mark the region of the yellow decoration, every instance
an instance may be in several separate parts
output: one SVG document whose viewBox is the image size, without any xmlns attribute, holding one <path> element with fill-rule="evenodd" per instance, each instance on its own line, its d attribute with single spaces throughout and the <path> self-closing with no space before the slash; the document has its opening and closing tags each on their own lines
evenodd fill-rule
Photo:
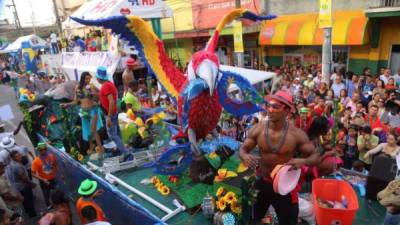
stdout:
<svg viewBox="0 0 400 225">
<path fill-rule="evenodd" d="M 234 201 L 238 201 L 237 200 L 235 193 L 231 192 L 229 192 L 223 197 L 226 203 L 227 202 L 228 204 L 232 204 Z"/>
<path fill-rule="evenodd" d="M 132 120 L 135 120 L 136 118 L 136 117 L 132 109 L 128 109 L 127 114 L 128 118 Z"/>
<path fill-rule="evenodd" d="M 35 95 L 33 94 L 29 94 L 28 97 L 29 101 L 33 102 L 35 99 Z"/>
<path fill-rule="evenodd" d="M 138 130 L 138 132 L 142 139 L 143 137 L 144 139 L 144 134 L 146 133 L 143 133 L 147 130 L 146 129 L 145 127 L 140 127 Z"/>
<path fill-rule="evenodd" d="M 174 86 L 170 80 L 168 75 L 162 66 L 160 59 L 159 46 L 158 48 L 157 42 L 160 41 L 159 39 L 147 22 L 139 17 L 135 16 L 128 16 L 129 23 L 128 21 L 127 27 L 133 32 L 134 32 L 138 39 L 142 44 L 144 54 L 152 69 L 157 77 L 157 79 L 173 97 L 177 98 L 179 94 L 178 90 Z"/>
<path fill-rule="evenodd" d="M 241 212 L 241 207 L 239 207 L 237 201 L 235 201 L 231 203 L 230 207 L 233 213 L 238 214 L 242 213 Z"/>
<path fill-rule="evenodd" d="M 160 183 L 159 177 L 158 179 L 156 176 L 153 176 L 151 179 L 152 182 L 154 186 L 155 186 Z"/>
<path fill-rule="evenodd" d="M 225 191 L 225 190 L 223 187 L 219 187 L 217 190 L 216 195 L 217 197 L 221 197 Z"/>
<path fill-rule="evenodd" d="M 96 146 L 95 149 L 96 153 L 103 153 L 103 152 L 100 147 Z"/>
<path fill-rule="evenodd" d="M 227 169 L 223 168 L 218 170 L 218 174 L 215 178 L 215 179 L 216 182 L 220 182 L 227 178 L 236 177 L 237 175 L 238 174 L 232 171 L 228 171 Z"/>
<path fill-rule="evenodd" d="M 159 114 L 158 112 L 158 116 L 160 119 L 164 119 L 166 116 L 166 114 L 164 112 L 160 112 Z"/>
<path fill-rule="evenodd" d="M 166 194 L 167 196 L 170 192 L 170 189 L 166 186 L 162 186 L 161 189 L 160 193 L 165 196 Z"/>
<path fill-rule="evenodd" d="M 78 161 L 82 162 L 84 160 L 84 156 L 82 154 L 78 154 Z"/>
<path fill-rule="evenodd" d="M 138 118 L 135 119 L 136 126 L 137 124 L 139 127 L 143 127 L 144 125 L 144 123 L 142 119 L 138 117 Z"/>
<path fill-rule="evenodd" d="M 218 155 L 214 152 L 213 152 L 209 154 L 209 156 L 211 159 L 215 159 Z"/>
<path fill-rule="evenodd" d="M 226 202 L 225 202 L 224 198 L 220 198 L 216 203 L 218 209 L 222 211 L 225 210 L 226 206 Z"/>
<path fill-rule="evenodd" d="M 161 193 L 162 192 L 162 188 L 165 186 L 161 183 L 158 183 L 157 187 L 156 185 L 157 190 Z"/>
<path fill-rule="evenodd" d="M 237 173 L 242 173 L 248 170 L 248 166 L 245 165 L 245 164 L 241 162 L 238 167 L 237 169 Z"/>
<path fill-rule="evenodd" d="M 19 91 L 20 95 L 26 95 L 24 94 L 29 95 L 30 93 L 30 91 L 29 90 L 24 88 L 20 88 Z"/>
</svg>

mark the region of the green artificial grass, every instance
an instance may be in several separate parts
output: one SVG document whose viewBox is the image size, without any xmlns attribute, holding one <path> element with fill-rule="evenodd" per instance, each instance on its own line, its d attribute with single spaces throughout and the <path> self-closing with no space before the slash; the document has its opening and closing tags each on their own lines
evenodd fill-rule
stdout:
<svg viewBox="0 0 400 225">
<path fill-rule="evenodd" d="M 168 180 L 168 176 L 160 175 L 157 176 L 163 184 L 169 187 L 171 191 L 173 191 L 187 208 L 190 209 L 200 205 L 208 192 L 210 196 L 215 197 L 216 192 L 219 187 L 223 187 L 225 190 L 234 192 L 237 196 L 239 201 L 240 201 L 241 192 L 240 188 L 230 185 L 224 182 L 216 182 L 212 185 L 203 184 L 203 183 L 194 184 L 188 176 L 188 174 L 183 174 L 179 179 L 178 183 L 172 183 Z M 240 162 L 239 160 L 232 156 L 229 160 L 224 163 L 222 167 L 235 172 Z M 229 181 L 229 179 L 226 180 Z"/>
</svg>

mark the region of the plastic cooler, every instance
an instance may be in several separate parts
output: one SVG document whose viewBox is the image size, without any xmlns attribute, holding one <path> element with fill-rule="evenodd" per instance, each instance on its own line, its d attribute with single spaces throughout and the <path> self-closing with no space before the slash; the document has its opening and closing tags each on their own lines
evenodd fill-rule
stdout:
<svg viewBox="0 0 400 225">
<path fill-rule="evenodd" d="M 312 191 L 314 206 L 315 211 L 316 221 L 318 225 L 351 225 L 355 217 L 357 211 L 359 207 L 358 200 L 357 196 L 351 185 L 346 181 L 330 179 L 314 179 L 312 186 Z M 318 205 L 317 200 L 319 198 L 325 200 L 342 202 L 342 195 L 347 199 L 348 205 L 347 209 L 337 209 L 321 207 Z"/>
</svg>

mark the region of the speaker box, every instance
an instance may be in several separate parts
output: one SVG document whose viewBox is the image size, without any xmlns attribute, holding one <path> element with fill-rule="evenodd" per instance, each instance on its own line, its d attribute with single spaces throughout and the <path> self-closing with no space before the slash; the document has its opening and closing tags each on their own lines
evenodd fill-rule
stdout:
<svg viewBox="0 0 400 225">
<path fill-rule="evenodd" d="M 384 189 L 388 184 L 391 181 L 395 178 L 397 170 L 396 160 L 386 156 L 378 156 L 375 157 L 369 174 L 367 178 L 366 191 L 366 197 L 372 200 L 376 200 L 377 193 Z"/>
</svg>

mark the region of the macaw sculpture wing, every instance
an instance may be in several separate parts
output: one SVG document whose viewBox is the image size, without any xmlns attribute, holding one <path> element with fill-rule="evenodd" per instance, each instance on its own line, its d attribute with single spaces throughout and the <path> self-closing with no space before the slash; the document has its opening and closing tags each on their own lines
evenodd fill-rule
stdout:
<svg viewBox="0 0 400 225">
<path fill-rule="evenodd" d="M 172 97 L 177 98 L 181 90 L 187 82 L 186 76 L 179 70 L 176 67 L 172 61 L 167 55 L 162 41 L 157 36 L 147 22 L 136 16 L 117 16 L 108 18 L 95 20 L 87 20 L 71 17 L 75 21 L 85 25 L 97 26 L 101 26 L 108 29 L 111 29 L 113 33 L 120 35 L 121 38 L 129 42 L 129 45 L 133 45 L 139 53 L 139 56 L 149 71 L 149 72 L 154 74 L 166 90 Z"/>
</svg>

